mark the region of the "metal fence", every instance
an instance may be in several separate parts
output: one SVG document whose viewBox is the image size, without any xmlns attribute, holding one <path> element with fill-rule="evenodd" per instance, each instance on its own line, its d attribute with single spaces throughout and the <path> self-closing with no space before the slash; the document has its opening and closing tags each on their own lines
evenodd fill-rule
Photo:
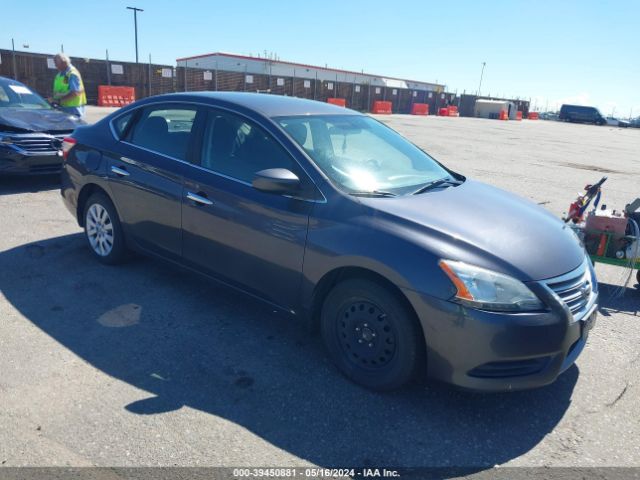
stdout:
<svg viewBox="0 0 640 480">
<path fill-rule="evenodd" d="M 82 75 L 89 104 L 97 103 L 99 85 L 134 86 L 137 99 L 159 94 L 183 91 L 239 91 L 269 93 L 317 100 L 325 102 L 330 98 L 344 98 L 347 108 L 365 112 L 370 111 L 375 101 L 390 101 L 393 113 L 410 113 L 414 103 L 427 103 L 431 114 L 436 114 L 440 108 L 452 105 L 459 106 L 460 116 L 473 116 L 476 96 L 420 89 L 402 88 L 374 85 L 362 80 L 362 76 L 345 72 L 336 73 L 335 78 L 330 80 L 300 75 L 288 76 L 250 73 L 246 64 L 238 63 L 234 66 L 234 71 L 156 64 L 149 61 L 144 63 L 122 62 L 109 60 L 107 52 L 104 59 L 94 59 L 71 56 L 72 62 Z M 53 63 L 53 55 L 0 49 L 0 76 L 14 78 L 26 84 L 45 97 L 50 96 L 54 77 L 57 72 Z M 529 102 L 517 101 L 518 108 L 526 113 L 529 109 Z M 265 68 L 266 72 L 271 72 L 271 68 Z"/>
<path fill-rule="evenodd" d="M 214 69 L 209 70 L 198 67 L 189 67 L 177 66 L 176 71 L 176 91 L 241 91 L 267 93 L 311 99 L 325 102 L 330 98 L 339 98 L 344 99 L 348 108 L 361 111 L 369 111 L 375 101 L 391 101 L 393 113 L 411 113 L 413 103 L 428 103 L 432 113 L 441 107 L 458 104 L 459 97 L 454 93 L 376 86 L 366 82 L 357 83 L 356 77 L 348 74 L 336 74 L 335 80 L 322 80 L 315 78 L 249 73 L 239 64 L 238 71 L 229 71 Z"/>
<path fill-rule="evenodd" d="M 134 87 L 138 99 L 143 97 L 176 91 L 175 86 L 174 66 L 168 65 L 112 61 L 107 58 L 103 59 L 94 59 L 78 57 L 71 57 L 71 61 L 81 74 L 89 103 L 94 105 L 97 101 L 99 85 L 130 86 Z M 53 55 L 24 52 L 14 52 L 0 49 L 0 76 L 12 78 L 26 84 L 44 97 L 51 96 L 53 81 L 57 71 L 53 62 Z"/>
</svg>

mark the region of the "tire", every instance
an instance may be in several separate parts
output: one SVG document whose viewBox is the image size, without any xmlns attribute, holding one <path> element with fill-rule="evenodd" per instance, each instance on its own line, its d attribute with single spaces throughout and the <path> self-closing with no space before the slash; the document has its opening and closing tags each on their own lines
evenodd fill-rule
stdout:
<svg viewBox="0 0 640 480">
<path fill-rule="evenodd" d="M 324 302 L 321 313 L 321 329 L 324 342 L 334 363 L 345 376 L 361 386 L 374 390 L 383 391 L 399 388 L 413 379 L 424 364 L 424 338 L 415 316 L 395 294 L 379 284 L 365 279 L 349 279 L 338 284 L 330 292 Z"/>
<path fill-rule="evenodd" d="M 110 199 L 104 193 L 93 193 L 84 205 L 83 218 L 85 237 L 90 250 L 94 257 L 104 264 L 113 265 L 123 262 L 127 256 L 127 252 L 122 229 L 117 212 Z"/>
<path fill-rule="evenodd" d="M 638 283 L 638 288 L 640 288 L 640 270 L 637 270 L 636 277 L 636 279 Z"/>
</svg>

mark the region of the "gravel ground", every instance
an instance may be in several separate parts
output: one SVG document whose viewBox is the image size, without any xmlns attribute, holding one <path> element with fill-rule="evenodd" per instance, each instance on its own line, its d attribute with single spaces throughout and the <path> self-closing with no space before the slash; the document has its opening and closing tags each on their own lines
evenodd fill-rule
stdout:
<svg viewBox="0 0 640 480">
<path fill-rule="evenodd" d="M 384 395 L 367 392 L 343 379 L 329 363 L 318 340 L 299 324 L 246 297 L 159 262 L 142 258 L 117 268 L 103 267 L 91 259 L 75 222 L 61 202 L 55 178 L 0 178 L 0 442 L 0 464 L 7 466 L 252 466 L 441 465 L 473 466 L 481 470 L 497 465 L 522 466 L 640 466 L 640 331 L 639 326 L 640 296 L 632 284 L 622 299 L 611 299 L 612 286 L 621 283 L 622 270 L 598 265 L 599 278 L 604 283 L 601 316 L 578 363 L 549 387 L 527 392 L 485 395 L 462 392 L 434 383 Z M 535 200 L 560 217 L 582 186 L 608 174 L 603 202 L 618 209 L 640 194 L 640 130 L 528 121 L 506 122 L 459 118 L 388 116 L 380 118 L 455 170 Z M 97 119 L 105 110 L 90 108 L 88 118 Z"/>
</svg>

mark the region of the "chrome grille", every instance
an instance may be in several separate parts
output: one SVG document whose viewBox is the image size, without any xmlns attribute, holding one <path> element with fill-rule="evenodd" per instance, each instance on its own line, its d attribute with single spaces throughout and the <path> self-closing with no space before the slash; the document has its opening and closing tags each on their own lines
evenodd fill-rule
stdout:
<svg viewBox="0 0 640 480">
<path fill-rule="evenodd" d="M 561 276 L 547 280 L 543 282 L 550 290 L 556 294 L 560 301 L 568 307 L 572 314 L 574 320 L 580 320 L 587 312 L 591 305 L 594 295 L 594 284 L 588 264 L 589 259 L 585 259 L 582 265 L 573 271 Z"/>
<path fill-rule="evenodd" d="M 50 134 L 25 134 L 23 135 L 15 135 L 11 137 L 11 144 L 19 149 L 32 154 L 43 153 L 56 153 L 60 148 L 61 143 L 66 134 L 48 135 Z"/>
</svg>

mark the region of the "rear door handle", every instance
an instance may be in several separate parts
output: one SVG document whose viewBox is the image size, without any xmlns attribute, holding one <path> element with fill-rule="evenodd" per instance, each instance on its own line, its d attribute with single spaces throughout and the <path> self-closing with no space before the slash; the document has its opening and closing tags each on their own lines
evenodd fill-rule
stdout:
<svg viewBox="0 0 640 480">
<path fill-rule="evenodd" d="M 197 204 L 204 205 L 213 205 L 213 202 L 207 198 L 197 194 L 191 192 L 187 192 L 186 197 L 188 199 L 192 201 Z"/>
<path fill-rule="evenodd" d="M 111 166 L 111 171 L 117 175 L 123 177 L 129 176 L 131 174 L 125 170 L 115 166 Z"/>
</svg>

